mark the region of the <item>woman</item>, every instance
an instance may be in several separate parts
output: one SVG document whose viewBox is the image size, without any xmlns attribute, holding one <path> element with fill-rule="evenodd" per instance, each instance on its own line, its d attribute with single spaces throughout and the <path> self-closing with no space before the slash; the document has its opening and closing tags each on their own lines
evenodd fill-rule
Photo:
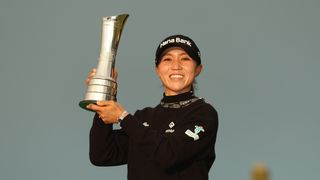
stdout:
<svg viewBox="0 0 320 180">
<path fill-rule="evenodd" d="M 155 65 L 156 63 L 156 72 L 163 85 L 164 90 L 164 94 L 160 104 L 153 108 L 149 107 L 137 111 L 133 114 L 129 114 L 119 103 L 112 101 L 101 101 L 96 104 L 91 104 L 87 107 L 96 112 L 90 134 L 90 159 L 93 164 L 99 166 L 108 166 L 128 164 L 128 179 L 131 180 L 183 180 L 204 180 L 208 179 L 208 173 L 215 159 L 215 152 L 214 150 L 218 125 L 218 119 L 216 110 L 202 99 L 195 96 L 193 92 L 193 84 L 196 78 L 201 72 L 202 68 L 200 52 L 193 40 L 188 37 L 181 35 L 175 35 L 166 38 L 159 45 L 156 52 Z M 117 130 L 113 130 L 113 123 L 120 123 L 121 129 Z M 89 76 L 87 82 L 95 74 L 94 70 Z"/>
</svg>

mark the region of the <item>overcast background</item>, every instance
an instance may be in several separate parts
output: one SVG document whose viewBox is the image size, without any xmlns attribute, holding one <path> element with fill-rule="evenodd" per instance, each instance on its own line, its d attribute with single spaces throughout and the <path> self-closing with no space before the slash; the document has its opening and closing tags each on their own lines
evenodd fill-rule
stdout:
<svg viewBox="0 0 320 180">
<path fill-rule="evenodd" d="M 184 34 L 193 38 L 201 49 L 204 68 L 202 73 L 198 78 L 198 88 L 197 95 L 203 97 L 219 111 L 220 125 L 216 146 L 217 158 L 210 172 L 210 179 L 219 180 L 249 180 L 251 167 L 257 163 L 263 162 L 270 168 L 272 180 L 286 180 L 319 179 L 320 164 L 319 121 L 320 99 L 320 61 L 320 0 L 206 0 L 164 0 L 158 1 L 139 0 L 0 0 L 0 180 L 49 180 L 126 179 L 126 166 L 114 167 L 96 167 L 90 164 L 88 156 L 88 136 L 93 114 L 79 108 L 78 103 L 84 96 L 86 89 L 84 81 L 89 71 L 97 65 L 100 49 L 101 17 L 126 13 L 130 14 L 119 44 L 116 66 L 119 72 L 119 101 L 130 113 L 147 106 L 155 106 L 162 98 L 162 87 L 154 72 L 154 53 L 157 45 L 165 37 L 174 34 Z"/>
</svg>

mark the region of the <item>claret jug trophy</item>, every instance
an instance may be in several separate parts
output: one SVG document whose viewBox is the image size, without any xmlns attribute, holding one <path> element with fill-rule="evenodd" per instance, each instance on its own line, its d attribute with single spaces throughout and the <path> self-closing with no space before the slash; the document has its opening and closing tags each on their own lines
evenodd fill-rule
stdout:
<svg viewBox="0 0 320 180">
<path fill-rule="evenodd" d="M 95 76 L 90 80 L 85 96 L 83 100 L 79 102 L 79 106 L 87 110 L 87 105 L 92 104 L 96 104 L 97 101 L 110 100 L 116 100 L 116 96 L 117 84 L 116 80 L 113 78 L 113 72 L 115 65 L 116 55 L 118 46 L 121 36 L 122 31 L 127 19 L 130 16 L 127 14 L 122 14 L 120 15 L 103 17 L 102 24 L 101 49 L 99 59 Z"/>
</svg>

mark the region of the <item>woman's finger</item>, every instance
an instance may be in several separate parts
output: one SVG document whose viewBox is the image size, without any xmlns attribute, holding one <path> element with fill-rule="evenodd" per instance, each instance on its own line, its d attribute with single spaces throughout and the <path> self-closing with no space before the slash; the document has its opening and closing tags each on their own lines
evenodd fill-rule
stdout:
<svg viewBox="0 0 320 180">
<path fill-rule="evenodd" d="M 93 68 L 89 74 L 86 80 L 85 81 L 86 85 L 89 85 L 90 81 L 94 76 L 96 73 L 96 68 Z"/>
<path fill-rule="evenodd" d="M 94 104 L 91 104 L 87 105 L 87 108 L 94 111 L 98 113 L 100 113 L 100 112 L 102 109 L 102 107 Z"/>
<path fill-rule="evenodd" d="M 100 106 L 108 106 L 114 104 L 114 101 L 97 101 L 97 105 Z"/>
<path fill-rule="evenodd" d="M 117 80 L 118 74 L 118 70 L 115 68 L 113 68 L 112 71 L 112 77 L 116 82 Z"/>
</svg>

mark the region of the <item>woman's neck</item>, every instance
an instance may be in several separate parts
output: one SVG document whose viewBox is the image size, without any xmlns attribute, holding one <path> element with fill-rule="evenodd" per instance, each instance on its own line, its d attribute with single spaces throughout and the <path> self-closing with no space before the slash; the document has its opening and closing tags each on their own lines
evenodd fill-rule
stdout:
<svg viewBox="0 0 320 180">
<path fill-rule="evenodd" d="M 164 92 L 166 96 L 174 96 L 185 93 L 191 91 L 192 88 L 191 87 L 186 89 L 176 92 L 178 91 L 174 91 L 167 89 L 165 89 L 165 92 Z"/>
</svg>

